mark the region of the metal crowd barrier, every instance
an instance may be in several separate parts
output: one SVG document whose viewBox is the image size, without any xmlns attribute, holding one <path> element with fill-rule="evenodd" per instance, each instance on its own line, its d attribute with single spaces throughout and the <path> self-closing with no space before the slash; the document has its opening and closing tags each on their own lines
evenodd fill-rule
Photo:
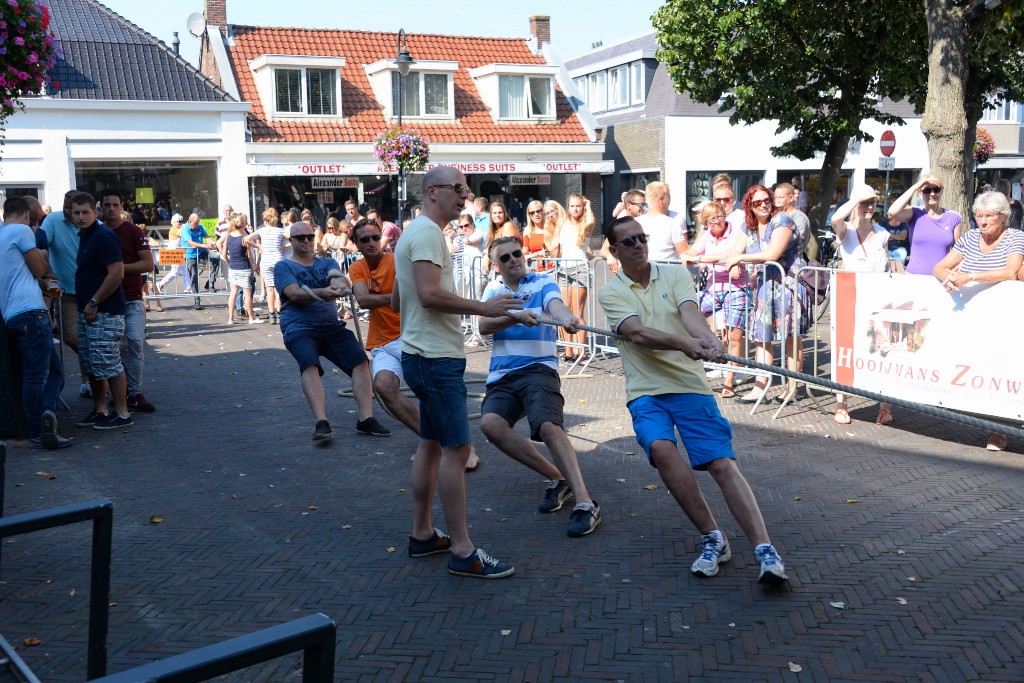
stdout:
<svg viewBox="0 0 1024 683">
<path fill-rule="evenodd" d="M 199 257 L 197 265 L 197 274 L 198 286 L 192 283 L 187 263 L 188 259 L 180 264 L 163 263 L 161 259 L 161 253 L 166 250 L 178 251 L 182 247 L 165 241 L 158 247 L 152 248 L 156 270 L 148 275 L 153 282 L 159 286 L 158 294 L 147 294 L 146 299 L 160 300 L 192 298 L 198 303 L 205 297 L 228 297 L 230 287 L 227 281 L 228 262 L 224 259 L 211 256 L 215 249 L 207 249 L 207 258 Z"/>
</svg>

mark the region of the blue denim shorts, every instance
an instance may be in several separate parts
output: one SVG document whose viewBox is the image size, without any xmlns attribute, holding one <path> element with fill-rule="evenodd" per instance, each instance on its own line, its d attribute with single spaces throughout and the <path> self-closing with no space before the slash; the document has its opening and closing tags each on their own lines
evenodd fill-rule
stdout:
<svg viewBox="0 0 1024 683">
<path fill-rule="evenodd" d="M 287 349 L 297 361 L 301 373 L 311 366 L 316 366 L 321 377 L 324 373 L 320 361 L 321 356 L 328 359 L 349 376 L 360 364 L 368 362 L 365 351 L 352 332 L 341 321 L 302 326 L 290 326 L 284 330 L 284 342 Z"/>
<path fill-rule="evenodd" d="M 722 416 L 713 395 L 697 394 L 664 394 L 636 398 L 627 405 L 633 420 L 633 425 L 638 443 L 643 447 L 652 466 L 650 449 L 652 442 L 664 439 L 676 444 L 676 429 L 682 440 L 693 469 L 702 470 L 713 460 L 724 458 L 735 459 L 731 441 L 733 434 L 730 423 Z"/>
<path fill-rule="evenodd" d="M 402 352 L 402 367 L 406 383 L 420 401 L 420 438 L 429 441 L 438 441 L 442 448 L 452 448 L 471 443 L 472 439 L 469 427 L 466 388 L 464 378 L 466 363 L 465 358 L 430 358 Z"/>
<path fill-rule="evenodd" d="M 94 323 L 88 324 L 83 313 L 78 315 L 78 353 L 82 372 L 98 380 L 105 380 L 116 377 L 124 371 L 120 353 L 120 344 L 125 332 L 125 316 L 97 312 Z"/>
</svg>

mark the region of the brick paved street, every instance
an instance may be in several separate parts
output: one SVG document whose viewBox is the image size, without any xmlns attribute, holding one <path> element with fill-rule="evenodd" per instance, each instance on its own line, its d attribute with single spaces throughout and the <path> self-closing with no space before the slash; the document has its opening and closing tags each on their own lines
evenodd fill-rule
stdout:
<svg viewBox="0 0 1024 683">
<path fill-rule="evenodd" d="M 604 524 L 588 538 L 567 538 L 568 509 L 542 516 L 535 508 L 545 486 L 541 479 L 478 440 L 483 466 L 467 478 L 473 539 L 486 550 L 517 565 L 514 578 L 492 582 L 450 577 L 441 556 L 411 561 L 404 552 L 410 526 L 409 461 L 415 441 L 396 421 L 377 413 L 395 434 L 390 440 L 356 436 L 353 401 L 333 395 L 348 379 L 328 370 L 329 413 L 337 438 L 326 448 L 311 445 L 313 421 L 300 392 L 296 367 L 272 325 L 225 327 L 222 305 L 196 313 L 177 303 L 151 317 L 145 393 L 159 408 L 122 434 L 62 428 L 76 439 L 75 448 L 50 453 L 8 443 L 6 515 L 100 497 L 112 498 L 115 508 L 109 671 L 115 671 L 322 610 L 338 622 L 338 680 L 352 681 L 1024 681 L 1024 594 L 1020 577 L 1024 519 L 1024 444 L 1011 441 L 1011 453 L 988 454 L 980 431 L 898 410 L 893 428 L 874 426 L 874 406 L 853 401 L 853 425 L 839 427 L 804 401 L 774 422 L 765 406 L 753 417 L 733 401 L 723 407 L 734 425 L 736 450 L 791 577 L 791 591 L 765 594 L 756 583 L 757 565 L 709 477 L 699 475 L 709 502 L 733 545 L 734 559 L 713 579 L 699 580 L 689 574 L 696 534 L 645 460 L 629 425 L 618 361 L 594 363 L 588 378 L 565 380 L 567 420 L 590 490 L 603 508 Z M 79 527 L 12 538 L 3 544 L 0 630 L 13 644 L 37 636 L 43 644 L 19 650 L 43 681 L 83 681 L 88 595 L 88 530 Z M 297 655 L 235 676 L 236 681 L 298 681 Z M 69 380 L 67 424 L 90 407 Z M 482 348 L 470 354 L 471 378 L 481 380 L 488 355 Z"/>
</svg>

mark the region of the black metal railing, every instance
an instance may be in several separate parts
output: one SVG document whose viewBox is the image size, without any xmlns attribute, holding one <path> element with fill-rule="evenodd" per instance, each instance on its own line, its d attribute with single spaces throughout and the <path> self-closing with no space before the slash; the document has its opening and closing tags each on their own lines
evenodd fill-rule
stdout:
<svg viewBox="0 0 1024 683">
<path fill-rule="evenodd" d="M 87 680 L 105 676 L 107 653 L 106 643 L 108 631 L 113 509 L 112 502 L 106 498 L 7 517 L 0 517 L 0 539 L 32 532 L 88 521 L 93 522 L 87 665 Z M 21 669 L 24 665 L 15 653 L 5 651 L 9 666 L 18 667 L 17 671 L 23 675 L 31 675 L 30 671 Z M 0 446 L 0 458 L 4 451 Z M 4 469 L 0 462 L 0 473 Z"/>
<path fill-rule="evenodd" d="M 336 634 L 336 624 L 322 612 L 259 631 L 104 677 L 96 683 L 192 683 L 207 680 L 302 650 L 303 654 L 302 683 L 333 683 Z"/>
</svg>

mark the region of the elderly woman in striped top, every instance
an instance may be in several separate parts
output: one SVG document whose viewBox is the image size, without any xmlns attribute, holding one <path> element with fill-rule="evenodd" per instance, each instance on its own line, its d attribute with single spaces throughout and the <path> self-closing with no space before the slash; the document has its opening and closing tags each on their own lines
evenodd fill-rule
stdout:
<svg viewBox="0 0 1024 683">
<path fill-rule="evenodd" d="M 1024 231 L 1007 229 L 1011 211 L 1009 203 L 1005 196 L 998 192 L 986 192 L 977 197 L 973 206 L 974 217 L 978 227 L 969 230 L 957 240 L 952 249 L 933 269 L 933 274 L 941 280 L 948 292 L 972 282 L 995 283 L 1024 277 Z M 988 450 L 1001 451 L 1006 447 L 1007 439 L 1005 435 L 991 432 L 987 444 Z"/>
</svg>

